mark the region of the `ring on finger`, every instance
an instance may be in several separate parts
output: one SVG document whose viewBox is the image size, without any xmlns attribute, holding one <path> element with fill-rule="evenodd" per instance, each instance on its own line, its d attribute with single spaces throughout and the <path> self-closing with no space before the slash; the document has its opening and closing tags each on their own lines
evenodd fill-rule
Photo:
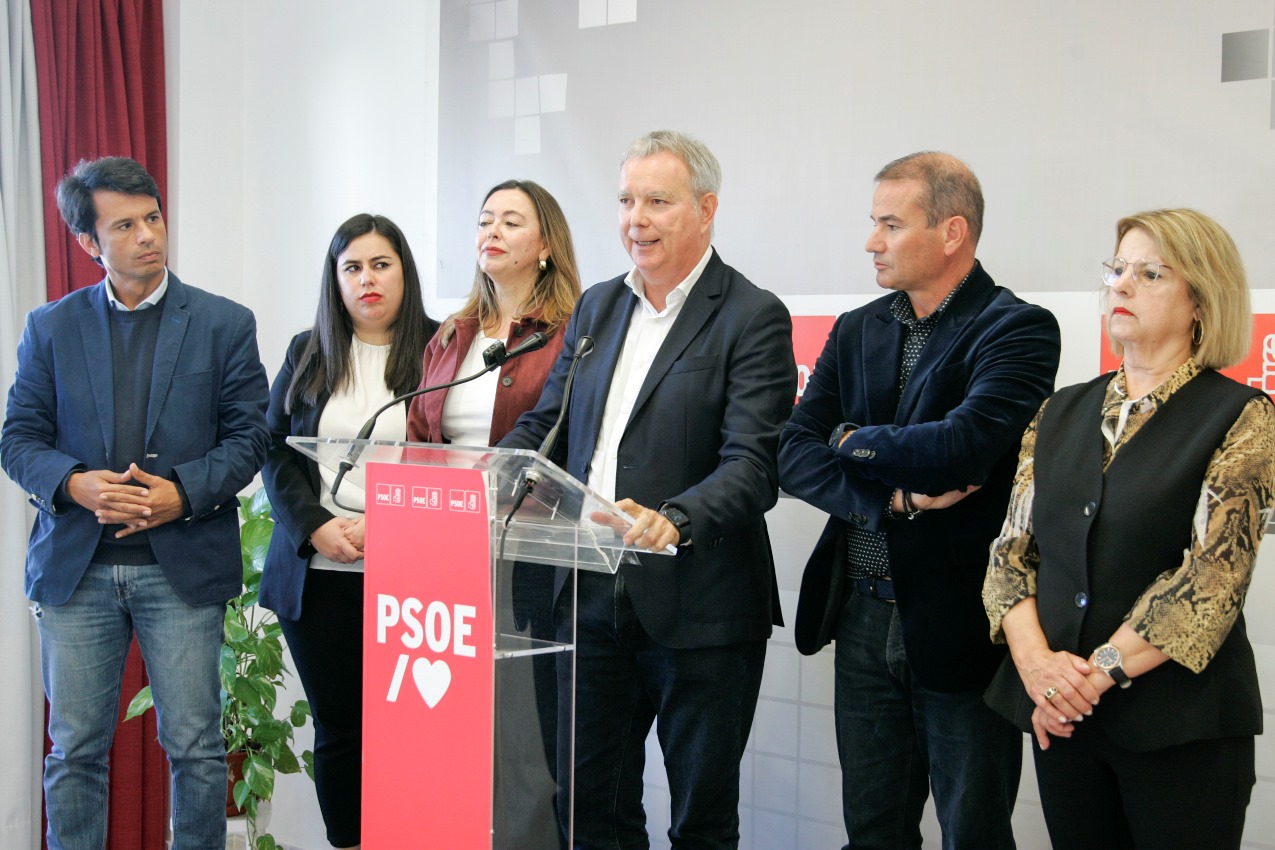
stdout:
<svg viewBox="0 0 1275 850">
<path fill-rule="evenodd" d="M 1056 686 L 1052 686 L 1045 691 L 1043 695 L 1046 700 L 1050 701 L 1059 694 L 1059 690 Z"/>
</svg>

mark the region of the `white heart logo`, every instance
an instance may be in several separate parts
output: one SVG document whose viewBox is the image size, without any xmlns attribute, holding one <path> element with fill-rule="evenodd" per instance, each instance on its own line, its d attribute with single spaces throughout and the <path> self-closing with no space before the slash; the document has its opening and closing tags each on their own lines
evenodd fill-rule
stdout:
<svg viewBox="0 0 1275 850">
<path fill-rule="evenodd" d="M 412 664 L 412 673 L 415 684 L 428 707 L 432 708 L 436 706 L 448 690 L 451 680 L 451 671 L 446 662 L 442 660 L 432 662 L 424 658 L 417 658 Z"/>
</svg>

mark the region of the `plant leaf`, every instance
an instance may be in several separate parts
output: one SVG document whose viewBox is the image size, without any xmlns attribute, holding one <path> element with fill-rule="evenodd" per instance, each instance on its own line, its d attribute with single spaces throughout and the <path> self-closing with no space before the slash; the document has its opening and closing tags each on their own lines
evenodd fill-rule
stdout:
<svg viewBox="0 0 1275 850">
<path fill-rule="evenodd" d="M 261 799 L 268 800 L 272 796 L 275 780 L 275 771 L 266 758 L 256 754 L 249 754 L 244 763 L 244 780 L 255 795 Z"/>
<path fill-rule="evenodd" d="M 264 487 L 258 489 L 252 494 L 251 501 L 251 508 L 253 516 L 269 517 L 271 512 L 271 506 L 267 492 Z"/>
<path fill-rule="evenodd" d="M 128 705 L 124 719 L 127 721 L 143 714 L 153 707 L 153 698 L 150 685 L 142 688 L 133 698 Z"/>
<path fill-rule="evenodd" d="M 305 723 L 307 718 L 311 716 L 311 713 L 308 701 L 302 700 L 298 700 L 293 706 L 290 715 L 290 721 L 294 727 L 301 728 Z"/>
</svg>

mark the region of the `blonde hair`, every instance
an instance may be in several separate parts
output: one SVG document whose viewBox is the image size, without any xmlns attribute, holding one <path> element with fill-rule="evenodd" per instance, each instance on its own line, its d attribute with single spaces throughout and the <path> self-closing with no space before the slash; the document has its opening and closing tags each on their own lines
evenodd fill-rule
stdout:
<svg viewBox="0 0 1275 850">
<path fill-rule="evenodd" d="M 1213 219 L 1194 209 L 1156 209 L 1127 216 L 1117 222 L 1116 252 L 1123 237 L 1132 229 L 1141 229 L 1153 239 L 1164 263 L 1183 278 L 1200 314 L 1200 342 L 1192 344 L 1195 361 L 1207 368 L 1221 369 L 1238 363 L 1246 357 L 1251 346 L 1252 316 L 1247 278 L 1238 250 L 1231 236 Z"/>
</svg>

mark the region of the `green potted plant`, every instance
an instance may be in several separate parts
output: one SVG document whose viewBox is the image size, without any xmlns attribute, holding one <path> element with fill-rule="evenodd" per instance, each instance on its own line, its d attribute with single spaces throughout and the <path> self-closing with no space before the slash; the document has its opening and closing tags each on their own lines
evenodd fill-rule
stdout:
<svg viewBox="0 0 1275 850">
<path fill-rule="evenodd" d="M 235 806 L 247 816 L 249 846 L 257 850 L 277 850 L 277 843 L 271 834 L 258 835 L 256 823 L 259 803 L 272 798 L 276 774 L 297 773 L 303 769 L 313 779 L 313 753 L 307 749 L 298 756 L 293 750 L 294 730 L 304 725 L 311 712 L 306 700 L 298 700 L 279 717 L 277 699 L 287 669 L 283 661 L 282 631 L 273 613 L 256 606 L 264 562 L 273 529 L 270 504 L 265 489 L 256 490 L 250 497 L 240 496 L 243 591 L 227 603 L 225 618 L 225 639 L 221 648 L 222 728 L 231 769 L 232 790 Z M 154 706 L 149 685 L 137 693 L 128 707 L 125 720 L 138 716 Z M 234 764 L 241 761 L 242 769 L 236 776 Z"/>
</svg>

